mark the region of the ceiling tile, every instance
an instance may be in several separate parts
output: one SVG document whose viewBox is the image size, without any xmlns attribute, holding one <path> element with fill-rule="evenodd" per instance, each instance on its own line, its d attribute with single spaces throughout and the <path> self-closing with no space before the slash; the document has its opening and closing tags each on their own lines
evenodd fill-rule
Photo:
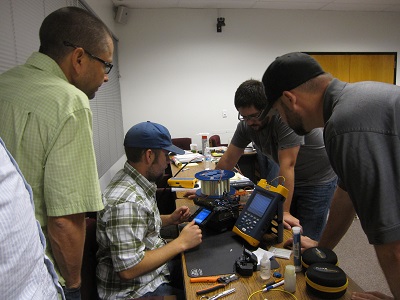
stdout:
<svg viewBox="0 0 400 300">
<path fill-rule="evenodd" d="M 116 6 L 122 5 L 131 8 L 235 8 L 244 9 L 248 8 L 267 9 L 292 9 L 315 10 L 360 11 L 387 11 L 399 12 L 400 0 L 111 0 L 114 4 Z"/>
</svg>

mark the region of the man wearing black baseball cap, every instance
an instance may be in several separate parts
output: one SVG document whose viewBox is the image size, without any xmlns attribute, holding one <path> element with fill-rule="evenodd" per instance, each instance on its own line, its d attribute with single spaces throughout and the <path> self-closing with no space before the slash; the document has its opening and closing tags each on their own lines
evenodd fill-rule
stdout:
<svg viewBox="0 0 400 300">
<path fill-rule="evenodd" d="M 171 278 L 173 273 L 171 260 L 177 255 L 200 244 L 202 239 L 201 230 L 193 221 L 187 224 L 176 239 L 166 244 L 160 236 L 160 227 L 172 224 L 179 224 L 187 220 L 190 215 L 189 208 L 185 206 L 179 207 L 171 215 L 160 215 L 157 206 L 155 197 L 156 193 L 155 181 L 164 175 L 164 171 L 169 163 L 169 152 L 184 154 L 183 150 L 173 145 L 169 131 L 162 125 L 147 121 L 138 124 L 129 129 L 125 137 L 124 143 L 127 160 L 123 169 L 116 174 L 103 193 L 104 210 L 98 213 L 97 224 L 97 242 L 99 243 L 97 275 L 98 279 L 98 291 L 101 299 L 119 299 L 138 298 L 144 296 L 153 296 L 176 295 L 178 299 L 184 299 L 183 290 L 176 289 L 178 278 Z"/>
<path fill-rule="evenodd" d="M 356 212 L 359 216 L 363 230 L 374 247 L 379 261 L 395 299 L 400 299 L 400 224 L 400 106 L 400 87 L 380 82 L 368 82 L 348 83 L 340 81 L 327 74 L 313 58 L 307 54 L 296 52 L 280 56 L 268 67 L 262 79 L 268 100 L 267 113 L 278 112 L 294 131 L 299 134 L 304 134 L 318 127 L 324 127 L 324 135 L 325 147 L 332 166 L 339 178 L 339 186 L 333 199 L 327 225 L 318 245 L 333 249 L 346 232 L 352 221 Z M 352 299 L 393 299 L 380 293 L 371 294 L 355 293 Z M 302 246 L 307 248 L 316 244 L 306 238 L 302 240 Z"/>
</svg>

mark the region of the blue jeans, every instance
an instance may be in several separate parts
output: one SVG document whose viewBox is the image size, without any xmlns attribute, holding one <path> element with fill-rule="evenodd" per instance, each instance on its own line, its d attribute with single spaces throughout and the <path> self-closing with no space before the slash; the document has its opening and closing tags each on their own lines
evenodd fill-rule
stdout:
<svg viewBox="0 0 400 300">
<path fill-rule="evenodd" d="M 275 186 L 280 182 L 278 180 L 272 181 L 276 179 L 279 174 L 279 165 L 269 158 L 260 152 L 257 152 L 257 157 L 260 170 L 260 175 L 261 179 L 266 179 L 268 183 L 270 183 Z"/>
<path fill-rule="evenodd" d="M 295 186 L 293 197 L 290 210 L 290 213 L 297 218 L 298 218 L 303 229 L 303 235 L 310 237 L 314 240 L 319 241 L 323 230 L 326 224 L 327 217 L 334 192 L 336 188 L 337 180 L 336 178 L 328 183 L 321 185 L 299 187 Z"/>
<path fill-rule="evenodd" d="M 154 296 L 160 296 L 175 295 L 177 298 L 177 300 L 183 300 L 185 299 L 185 295 L 183 291 L 172 286 L 167 283 L 163 283 L 165 284 L 160 285 L 155 291 L 146 293 L 143 297 Z"/>
<path fill-rule="evenodd" d="M 177 300 L 185 300 L 184 288 L 183 286 L 182 263 L 180 258 L 180 254 L 175 257 L 167 263 L 170 274 L 169 278 L 171 283 L 165 283 L 159 286 L 155 291 L 146 293 L 144 296 L 158 296 L 175 295 L 177 298 Z"/>
<path fill-rule="evenodd" d="M 65 287 L 63 287 L 64 292 L 66 300 L 81 300 L 81 297 L 80 288 L 69 289 Z"/>
</svg>

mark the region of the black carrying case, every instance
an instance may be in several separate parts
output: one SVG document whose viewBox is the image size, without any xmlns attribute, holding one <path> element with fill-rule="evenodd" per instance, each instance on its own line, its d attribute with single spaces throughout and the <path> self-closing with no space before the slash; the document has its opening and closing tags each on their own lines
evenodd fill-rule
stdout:
<svg viewBox="0 0 400 300">
<path fill-rule="evenodd" d="M 308 267 L 305 275 L 307 290 L 311 293 L 319 298 L 324 299 L 335 299 L 339 298 L 345 294 L 348 284 L 348 280 L 346 275 L 344 271 L 339 267 L 329 263 L 314 263 Z"/>
<path fill-rule="evenodd" d="M 338 265 L 338 259 L 336 254 L 331 250 L 327 248 L 321 247 L 313 247 L 304 251 L 301 258 L 302 262 L 303 270 L 307 270 L 307 268 L 311 265 L 315 263 L 329 263 L 333 265 Z"/>
</svg>

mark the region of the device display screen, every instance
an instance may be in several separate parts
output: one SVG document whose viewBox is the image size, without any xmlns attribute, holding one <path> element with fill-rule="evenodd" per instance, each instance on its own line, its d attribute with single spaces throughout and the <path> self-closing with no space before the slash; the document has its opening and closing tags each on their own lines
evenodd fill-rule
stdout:
<svg viewBox="0 0 400 300">
<path fill-rule="evenodd" d="M 194 217 L 195 223 L 200 224 L 210 215 L 211 211 L 207 209 L 204 208 Z"/>
<path fill-rule="evenodd" d="M 252 213 L 261 218 L 269 206 L 272 201 L 272 199 L 266 195 L 260 193 L 256 193 L 256 194 L 253 199 L 248 208 L 248 211 Z"/>
</svg>

